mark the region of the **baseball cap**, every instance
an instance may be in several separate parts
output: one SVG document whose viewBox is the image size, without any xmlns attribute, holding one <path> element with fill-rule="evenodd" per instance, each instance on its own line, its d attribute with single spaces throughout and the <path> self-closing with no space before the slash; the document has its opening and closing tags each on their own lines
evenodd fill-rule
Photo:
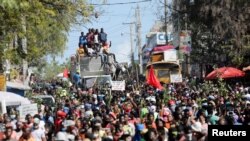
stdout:
<svg viewBox="0 0 250 141">
<path fill-rule="evenodd" d="M 201 132 L 202 130 L 202 126 L 200 122 L 195 122 L 195 123 L 191 125 L 192 130 L 196 132 Z"/>
<path fill-rule="evenodd" d="M 40 123 L 40 119 L 36 118 L 34 118 L 34 122 L 35 124 L 39 124 Z"/>
</svg>

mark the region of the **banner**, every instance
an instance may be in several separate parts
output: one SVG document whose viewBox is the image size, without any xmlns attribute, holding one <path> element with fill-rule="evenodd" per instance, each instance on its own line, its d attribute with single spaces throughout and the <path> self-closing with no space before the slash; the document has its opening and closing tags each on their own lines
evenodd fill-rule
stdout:
<svg viewBox="0 0 250 141">
<path fill-rule="evenodd" d="M 115 91 L 124 91 L 125 89 L 125 81 L 112 81 L 112 90 Z"/>
<path fill-rule="evenodd" d="M 6 105 L 5 100 L 1 100 L 3 101 L 0 101 L 0 115 L 7 113 Z"/>
<path fill-rule="evenodd" d="M 170 77 L 170 82 L 173 83 L 178 83 L 182 82 L 182 75 L 180 74 L 171 74 Z"/>
<path fill-rule="evenodd" d="M 6 87 L 6 80 L 5 76 L 1 74 L 0 77 L 0 91 L 5 91 Z"/>
<path fill-rule="evenodd" d="M 36 103 L 35 104 L 31 104 L 23 105 L 19 106 L 20 119 L 25 120 L 26 115 L 29 114 L 32 116 L 35 116 L 33 115 L 38 114 L 38 107 Z"/>
</svg>

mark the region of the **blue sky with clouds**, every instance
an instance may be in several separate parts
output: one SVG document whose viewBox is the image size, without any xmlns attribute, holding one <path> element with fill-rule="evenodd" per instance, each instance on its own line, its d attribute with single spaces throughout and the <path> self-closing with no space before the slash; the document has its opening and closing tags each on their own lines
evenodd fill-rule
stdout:
<svg viewBox="0 0 250 141">
<path fill-rule="evenodd" d="M 63 57 L 58 57 L 57 60 L 62 63 L 66 58 L 68 58 L 73 54 L 75 54 L 77 48 L 79 36 L 81 31 L 87 32 L 86 26 L 88 28 L 99 28 L 97 29 L 103 28 L 108 35 L 108 40 L 112 41 L 111 52 L 115 53 L 117 58 L 118 62 L 129 62 L 130 48 L 130 34 L 129 36 L 130 30 L 129 25 L 123 25 L 123 23 L 130 22 L 135 22 L 135 9 L 138 4 L 141 11 L 141 20 L 142 28 L 141 33 L 142 41 L 142 45 L 145 44 L 145 37 L 157 19 L 156 13 L 160 11 L 156 9 L 161 5 L 160 0 L 152 0 L 148 2 L 139 3 L 135 4 L 112 5 L 108 5 L 96 6 L 97 11 L 101 10 L 102 11 L 104 10 L 98 18 L 93 20 L 92 23 L 88 23 L 81 27 L 77 26 L 73 26 L 70 33 L 68 35 L 68 41 L 66 46 L 67 48 L 64 53 Z M 106 0 L 107 3 L 130 2 L 140 1 L 142 0 Z M 88 0 L 91 2 L 97 4 L 101 4 L 100 0 Z M 135 53 L 135 60 L 139 57 Z M 135 47 L 136 53 L 138 49 Z M 136 44 L 134 41 L 134 47 Z M 134 38 L 135 40 L 135 35 Z"/>
</svg>

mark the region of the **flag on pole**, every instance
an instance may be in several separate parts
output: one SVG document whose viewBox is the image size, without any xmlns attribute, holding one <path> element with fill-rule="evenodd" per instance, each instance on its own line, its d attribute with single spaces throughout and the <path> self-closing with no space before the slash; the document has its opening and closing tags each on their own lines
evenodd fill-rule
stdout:
<svg viewBox="0 0 250 141">
<path fill-rule="evenodd" d="M 163 88 L 160 83 L 158 79 L 157 78 L 154 73 L 153 66 L 151 65 L 148 75 L 147 79 L 147 83 L 152 86 L 161 90 L 163 89 Z"/>
</svg>

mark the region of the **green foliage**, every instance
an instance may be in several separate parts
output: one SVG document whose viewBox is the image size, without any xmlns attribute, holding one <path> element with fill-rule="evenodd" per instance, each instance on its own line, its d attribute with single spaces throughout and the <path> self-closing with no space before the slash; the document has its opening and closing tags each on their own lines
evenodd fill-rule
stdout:
<svg viewBox="0 0 250 141">
<path fill-rule="evenodd" d="M 44 74 L 43 77 L 44 80 L 51 80 L 55 78 L 58 74 L 63 72 L 63 67 L 61 66 L 56 62 L 50 62 L 52 63 L 47 63 L 45 67 L 43 69 L 42 74 Z"/>
<path fill-rule="evenodd" d="M 249 16 L 250 12 L 250 4 L 248 0 L 242 0 L 238 1 L 234 0 L 216 0 L 204 1 L 196 0 L 192 4 L 187 1 L 183 1 L 179 0 L 178 5 L 173 7 L 181 7 L 178 15 L 180 18 L 181 27 L 185 27 L 185 22 L 187 22 L 188 30 L 192 30 L 192 50 L 191 57 L 193 62 L 198 62 L 212 65 L 215 64 L 234 65 L 236 66 L 245 65 L 250 63 L 249 57 L 250 53 L 248 49 L 250 44 L 249 40 L 250 30 L 249 22 L 250 18 Z M 174 15 L 174 19 L 177 19 L 177 15 L 175 10 Z M 184 16 L 187 15 L 187 18 Z"/>
<path fill-rule="evenodd" d="M 216 87 L 214 85 L 211 81 L 205 81 L 201 87 L 202 92 L 203 92 L 207 94 Z"/>
<path fill-rule="evenodd" d="M 34 98 L 35 95 L 34 95 L 32 91 L 27 91 L 25 95 L 25 97 L 33 101 L 33 102 L 37 104 L 38 108 L 39 110 L 40 108 L 42 103 L 42 99 L 38 98 Z"/>
<path fill-rule="evenodd" d="M 165 90 L 164 88 L 163 98 L 163 102 L 164 104 L 168 103 L 169 99 L 170 101 L 172 97 L 171 96 L 169 93 L 169 91 L 167 87 Z"/>
<path fill-rule="evenodd" d="M 226 86 L 226 84 L 223 80 L 223 79 L 220 78 L 218 81 L 218 91 L 220 95 L 225 97 L 226 96 L 230 93 L 229 92 Z"/>
<path fill-rule="evenodd" d="M 34 63 L 35 60 L 39 65 L 39 60 L 45 56 L 50 55 L 56 56 L 62 54 L 65 48 L 66 43 L 67 39 L 67 34 L 70 30 L 70 27 L 74 24 L 87 22 L 93 11 L 93 6 L 87 5 L 85 0 L 79 0 L 75 1 L 69 0 L 8 0 L 2 0 L 0 3 L 0 21 L 1 25 L 0 27 L 1 49 L 1 53 L 6 50 L 5 55 L 3 59 L 10 59 L 12 63 L 18 64 L 21 63 L 17 60 L 26 59 L 30 62 Z M 19 41 L 26 36 L 27 42 L 27 46 L 28 54 L 24 53 L 20 42 Z M 15 41 L 18 44 L 14 44 Z"/>
</svg>

